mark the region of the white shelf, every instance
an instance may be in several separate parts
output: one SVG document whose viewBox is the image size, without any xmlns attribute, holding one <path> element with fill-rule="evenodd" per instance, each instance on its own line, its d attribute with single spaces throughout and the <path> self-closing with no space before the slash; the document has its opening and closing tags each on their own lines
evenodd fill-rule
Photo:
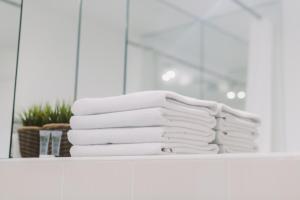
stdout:
<svg viewBox="0 0 300 200">
<path fill-rule="evenodd" d="M 48 199 L 71 200 L 92 199 L 149 200 L 178 200 L 185 199 L 192 200 L 196 199 L 215 200 L 254 200 L 283 199 L 296 200 L 300 199 L 300 153 L 273 153 L 271 154 L 245 154 L 199 155 L 155 156 L 102 157 L 84 158 L 4 159 L 0 161 L 0 199 L 28 199 L 33 200 Z"/>
<path fill-rule="evenodd" d="M 97 160 L 101 161 L 108 160 L 121 160 L 119 161 L 126 160 L 131 161 L 138 160 L 185 160 L 192 159 L 203 160 L 218 159 L 222 160 L 247 159 L 282 159 L 291 158 L 300 159 L 300 152 L 289 153 L 283 152 L 278 153 L 243 153 L 237 154 L 239 153 L 233 154 L 206 154 L 200 155 L 202 154 L 192 155 L 163 155 L 141 156 L 114 156 L 92 157 L 77 157 L 55 158 L 24 158 L 4 159 L 0 159 L 0 163 L 3 162 L 17 162 L 22 161 L 29 162 L 34 161 L 32 162 L 41 161 L 55 161 L 88 160 Z"/>
</svg>

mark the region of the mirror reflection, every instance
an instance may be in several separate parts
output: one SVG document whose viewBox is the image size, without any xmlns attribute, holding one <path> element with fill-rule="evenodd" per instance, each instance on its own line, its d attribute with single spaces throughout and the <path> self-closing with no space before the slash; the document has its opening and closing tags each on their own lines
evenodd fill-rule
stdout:
<svg viewBox="0 0 300 200">
<path fill-rule="evenodd" d="M 10 136 L 12 120 L 12 114 L 14 94 L 15 75 L 16 71 L 18 50 L 19 28 L 20 24 L 21 0 L 1 0 L 0 3 L 0 94 L 1 92 L 0 99 L 0 158 L 7 158 L 9 153 L 10 141 Z"/>
<path fill-rule="evenodd" d="M 234 108 L 251 111 L 260 115 L 263 123 L 260 131 L 264 133 L 258 142 L 262 151 L 282 151 L 285 144 L 281 120 L 282 108 L 273 102 L 272 98 L 281 94 L 281 89 L 275 86 L 280 66 L 281 22 L 281 1 L 256 1 L 242 0 L 244 7 L 232 0 L 224 1 L 191 0 L 187 1 L 175 0 L 111 0 L 52 0 L 25 0 L 23 6 L 22 24 L 16 95 L 11 157 L 23 157 L 20 135 L 26 123 L 31 120 L 23 116 L 35 109 L 36 113 L 50 112 L 56 109 L 63 110 L 55 117 L 68 116 L 63 120 L 49 119 L 48 115 L 37 123 L 30 123 L 26 126 L 34 126 L 28 131 L 34 134 L 35 152 L 39 151 L 39 130 L 57 130 L 56 124 L 62 125 L 57 128 L 62 131 L 61 141 L 65 149 L 69 148 L 65 132 L 69 131 L 68 121 L 70 105 L 77 99 L 87 97 L 103 97 L 147 90 L 168 90 L 192 97 L 222 102 Z M 11 94 L 2 101 L 3 110 L 12 107 L 14 77 L 16 62 L 16 48 L 9 65 L 4 66 L 11 71 L 4 77 L 12 77 L 0 79 Z M 10 10 L 17 13 L 17 7 L 2 0 L 0 5 L 10 7 L 0 14 L 2 15 Z M 15 26 L 16 34 L 11 41 L 17 47 L 18 23 L 5 23 L 6 26 Z M 10 132 L 9 121 L 7 126 L 3 128 L 3 132 Z M 4 34 L 0 39 L 9 42 Z M 7 114 L 1 121 L 8 121 Z M 38 157 L 36 153 L 34 155 L 26 157 Z M 6 113 L 12 113 L 8 109 Z"/>
<path fill-rule="evenodd" d="M 20 47 L 20 51 L 17 82 L 17 87 L 15 107 L 15 120 L 13 137 L 12 154 L 13 157 L 20 157 L 23 153 L 23 157 L 35 157 L 38 155 L 39 143 L 39 138 L 38 131 L 43 125 L 55 123 L 65 123 L 66 121 L 62 120 L 58 121 L 54 120 L 48 120 L 49 116 L 41 116 L 47 104 L 54 110 L 57 103 L 64 103 L 68 104 L 72 102 L 74 97 L 74 87 L 75 79 L 77 38 L 79 9 L 78 1 L 73 1 L 59 0 L 51 1 L 43 0 L 39 1 L 31 0 L 25 0 L 23 6 L 22 25 Z M 28 155 L 27 151 L 31 152 Z"/>
</svg>

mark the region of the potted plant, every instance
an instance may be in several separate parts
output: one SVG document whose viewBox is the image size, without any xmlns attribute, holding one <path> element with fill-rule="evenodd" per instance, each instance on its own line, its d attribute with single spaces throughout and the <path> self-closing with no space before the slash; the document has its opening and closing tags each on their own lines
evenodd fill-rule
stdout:
<svg viewBox="0 0 300 200">
<path fill-rule="evenodd" d="M 38 157 L 39 155 L 39 132 L 44 122 L 44 115 L 42 107 L 37 105 L 34 105 L 27 110 L 20 114 L 20 118 L 22 122 L 23 126 L 23 127 L 18 129 L 20 148 L 20 152 L 22 157 Z"/>
<path fill-rule="evenodd" d="M 20 147 L 20 152 L 22 157 L 39 157 L 39 131 L 43 129 L 44 130 L 61 130 L 63 133 L 61 143 L 61 147 L 60 156 L 66 157 L 70 155 L 69 151 L 71 146 L 67 138 L 67 132 L 70 128 L 69 121 L 72 115 L 71 110 L 71 106 L 63 102 L 58 102 L 53 107 L 49 104 L 43 105 L 35 105 L 27 109 L 27 110 L 20 114 L 20 118 L 22 122 L 23 126 L 18 130 Z M 51 145 L 48 146 L 51 148 Z"/>
<path fill-rule="evenodd" d="M 72 115 L 71 109 L 70 105 L 64 102 L 60 103 L 58 103 L 52 108 L 48 103 L 44 108 L 44 116 L 45 114 L 44 124 L 42 128 L 44 130 L 61 130 L 62 134 L 60 146 L 60 156 L 63 157 L 69 157 L 70 155 L 70 149 L 72 145 L 71 144 L 68 140 L 67 135 L 67 133 L 70 128 L 69 121 Z M 50 144 L 49 146 L 49 152 L 51 148 Z M 51 140 L 50 143 L 51 144 Z"/>
</svg>

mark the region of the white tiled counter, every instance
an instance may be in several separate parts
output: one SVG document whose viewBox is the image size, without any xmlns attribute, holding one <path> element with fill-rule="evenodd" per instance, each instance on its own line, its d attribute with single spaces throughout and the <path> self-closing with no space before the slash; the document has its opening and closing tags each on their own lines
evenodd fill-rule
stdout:
<svg viewBox="0 0 300 200">
<path fill-rule="evenodd" d="M 242 200 L 300 200 L 300 154 L 245 154 L 243 155 L 222 155 L 200 156 L 165 156 L 84 158 L 52 159 L 20 159 L 0 160 L 0 200 L 6 200 L 97 200 L 111 200 L 115 199 L 122 200 L 195 200 Z"/>
</svg>

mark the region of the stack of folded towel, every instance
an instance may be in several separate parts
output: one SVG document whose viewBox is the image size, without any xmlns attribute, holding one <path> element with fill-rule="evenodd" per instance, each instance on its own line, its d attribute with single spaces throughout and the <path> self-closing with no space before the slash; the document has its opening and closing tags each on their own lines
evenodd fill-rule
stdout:
<svg viewBox="0 0 300 200">
<path fill-rule="evenodd" d="M 72 108 L 73 116 L 70 121 L 72 130 L 69 131 L 68 136 L 69 140 L 73 145 L 71 152 L 71 156 L 102 156 L 125 155 L 147 155 L 170 154 L 210 154 L 219 152 L 218 144 L 209 144 L 215 140 L 215 132 L 216 120 L 215 116 L 218 111 L 218 105 L 216 102 L 204 101 L 180 95 L 172 92 L 164 91 L 147 91 L 114 97 L 81 99 L 75 102 Z"/>
<path fill-rule="evenodd" d="M 260 123 L 260 119 L 256 115 L 242 111 L 234 109 L 222 104 L 219 104 L 219 108 L 216 117 L 217 121 L 216 132 L 216 138 L 215 143 L 219 145 L 221 153 L 228 153 L 251 152 L 257 152 L 257 147 L 255 143 L 255 140 L 258 134 L 257 129 Z"/>
</svg>

